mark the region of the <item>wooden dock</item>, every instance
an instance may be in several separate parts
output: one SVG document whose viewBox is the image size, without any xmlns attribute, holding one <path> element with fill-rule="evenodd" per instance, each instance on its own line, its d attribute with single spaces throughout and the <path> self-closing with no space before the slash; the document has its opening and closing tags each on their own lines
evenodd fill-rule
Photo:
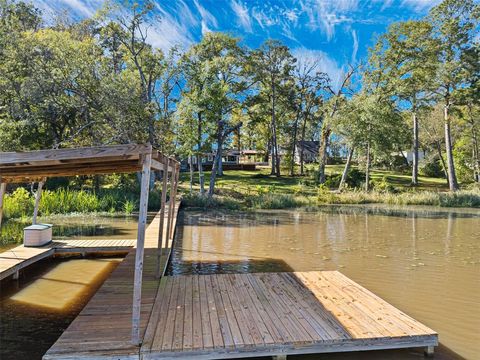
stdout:
<svg viewBox="0 0 480 360">
<path fill-rule="evenodd" d="M 26 247 L 21 245 L 7 251 L 0 253 L 0 281 L 12 275 L 34 263 L 57 254 L 67 253 L 74 254 L 97 253 L 127 253 L 135 244 L 136 240 L 128 239 L 86 239 L 82 240 L 56 240 L 42 247 Z"/>
<path fill-rule="evenodd" d="M 58 340 L 42 358 L 47 359 L 139 359 L 139 347 L 131 344 L 132 327 L 132 305 L 134 286 L 134 275 L 136 248 L 132 248 L 127 255 Z M 143 269 L 142 296 L 140 320 L 141 337 L 143 338 L 147 324 L 150 318 L 160 282 L 156 276 L 158 238 L 160 214 L 156 215 L 146 230 Z M 171 239 L 164 251 L 160 266 L 162 275 L 165 271 L 172 247 Z M 175 205 L 172 228 L 175 229 L 180 204 Z M 168 230 L 165 226 L 164 233 Z"/>
<path fill-rule="evenodd" d="M 423 347 L 432 347 L 438 344 L 437 333 L 413 319 L 340 273 L 336 271 L 315 272 L 206 275 L 164 277 L 162 281 L 140 353 L 140 359 L 168 359 L 173 358 L 206 359 L 216 359 L 282 355 Z"/>
</svg>

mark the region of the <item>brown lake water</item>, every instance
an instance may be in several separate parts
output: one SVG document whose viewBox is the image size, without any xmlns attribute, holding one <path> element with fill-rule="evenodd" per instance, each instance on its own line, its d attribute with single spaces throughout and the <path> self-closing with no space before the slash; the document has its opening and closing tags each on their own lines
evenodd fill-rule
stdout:
<svg viewBox="0 0 480 360">
<path fill-rule="evenodd" d="M 315 213 L 300 211 L 269 211 L 225 214 L 217 212 L 204 213 L 188 211 L 182 213 L 174 253 L 169 272 L 173 274 L 284 271 L 338 270 L 400 309 L 438 332 L 442 346 L 436 352 L 436 359 L 480 359 L 480 210 L 438 210 L 430 208 L 407 209 L 365 206 L 337 207 L 332 206 Z M 423 359 L 422 352 L 412 350 L 328 355 L 304 356 L 300 359 Z"/>
</svg>

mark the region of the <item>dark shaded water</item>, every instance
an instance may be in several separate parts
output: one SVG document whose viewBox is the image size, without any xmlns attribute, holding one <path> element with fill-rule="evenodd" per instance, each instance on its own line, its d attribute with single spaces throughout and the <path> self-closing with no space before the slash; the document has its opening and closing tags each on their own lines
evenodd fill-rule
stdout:
<svg viewBox="0 0 480 360">
<path fill-rule="evenodd" d="M 18 281 L 6 281 L 1 285 L 0 310 L 0 360 L 40 359 L 73 320 L 113 270 L 121 259 L 111 259 L 99 258 L 92 259 L 45 260 L 26 270 Z"/>
<path fill-rule="evenodd" d="M 78 314 L 121 260 L 120 258 L 91 258 L 85 259 L 72 258 L 63 260 L 55 259 L 47 259 L 22 271 L 18 281 L 9 279 L 2 281 L 0 289 L 0 360 L 40 359 L 53 344 Z M 81 216 L 61 216 L 41 219 L 41 221 L 53 223 L 54 239 L 99 239 L 103 238 L 114 239 L 135 239 L 137 235 L 137 217 L 111 216 L 79 215 Z M 29 220 L 23 221 L 12 221 L 2 224 L 2 233 L 9 240 L 0 244 L 0 252 L 18 245 L 22 240 L 23 227 L 28 225 Z M 153 214 L 149 214 L 148 223 L 153 218 Z"/>
<path fill-rule="evenodd" d="M 184 212 L 179 222 L 185 224 L 178 228 L 177 240 L 169 272 L 173 274 L 285 271 L 338 270 L 415 318 L 439 332 L 443 347 L 437 352 L 436 359 L 480 359 L 480 210 L 437 210 L 430 208 L 408 209 L 365 206 L 346 207 L 326 207 L 322 212 L 285 211 L 225 214 L 219 213 Z M 400 351 L 342 355 L 323 355 L 315 358 L 350 359 L 369 358 L 415 359 L 423 356 L 420 351 Z"/>
</svg>

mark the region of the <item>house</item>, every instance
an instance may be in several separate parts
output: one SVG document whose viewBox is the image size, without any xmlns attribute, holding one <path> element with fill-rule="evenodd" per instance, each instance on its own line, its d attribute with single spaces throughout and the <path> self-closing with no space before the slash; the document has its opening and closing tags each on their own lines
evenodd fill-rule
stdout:
<svg viewBox="0 0 480 360">
<path fill-rule="evenodd" d="M 411 150 L 403 150 L 405 151 L 401 151 L 394 153 L 391 154 L 401 156 L 407 160 L 409 164 L 412 164 L 413 162 L 413 151 Z M 418 160 L 421 161 L 426 158 L 427 152 L 424 150 L 420 150 L 419 148 L 418 155 Z"/>
<path fill-rule="evenodd" d="M 295 158 L 295 163 L 300 164 L 301 160 L 302 150 L 303 152 L 303 157 L 304 163 L 311 163 L 316 162 L 318 158 L 319 148 L 319 141 L 312 141 L 304 140 L 302 141 L 297 141 L 294 158 Z"/>
<path fill-rule="evenodd" d="M 244 149 L 246 150 L 241 150 L 240 161 L 240 163 L 245 164 L 267 165 L 269 165 L 264 161 L 265 159 L 265 152 L 260 151 L 252 149 Z"/>
<path fill-rule="evenodd" d="M 241 162 L 242 155 L 240 151 L 236 149 L 224 149 L 222 152 L 222 166 L 224 170 L 255 170 L 255 163 L 245 163 Z M 203 153 L 201 158 L 203 171 L 204 170 L 208 171 L 212 169 L 214 160 L 216 155 L 214 152 Z M 190 157 L 182 161 L 182 169 L 187 170 L 190 164 Z M 194 170 L 198 170 L 198 159 L 196 155 L 191 158 Z"/>
</svg>

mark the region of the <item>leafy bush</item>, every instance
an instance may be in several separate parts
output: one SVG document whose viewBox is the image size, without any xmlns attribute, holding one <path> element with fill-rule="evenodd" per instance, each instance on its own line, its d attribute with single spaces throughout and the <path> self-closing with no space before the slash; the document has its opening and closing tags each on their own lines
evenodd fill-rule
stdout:
<svg viewBox="0 0 480 360">
<path fill-rule="evenodd" d="M 374 190 L 380 192 L 394 192 L 396 191 L 393 185 L 391 185 L 388 181 L 388 176 L 386 175 L 384 175 L 381 180 L 374 180 L 372 181 Z"/>
<path fill-rule="evenodd" d="M 354 188 L 361 188 L 365 180 L 365 172 L 359 170 L 355 168 L 351 168 L 348 173 L 347 176 L 346 182 L 348 186 Z"/>
<path fill-rule="evenodd" d="M 23 187 L 19 187 L 11 194 L 6 194 L 4 200 L 4 214 L 5 218 L 18 218 L 26 216 L 31 216 L 33 212 L 34 204 L 33 198 L 29 192 Z"/>
<path fill-rule="evenodd" d="M 419 170 L 420 174 L 424 176 L 431 177 L 443 177 L 444 173 L 442 165 L 438 155 L 429 158 L 422 161 L 422 165 Z"/>
<path fill-rule="evenodd" d="M 324 184 L 326 187 L 331 188 L 338 188 L 339 185 L 341 180 L 342 175 L 340 174 L 335 174 L 331 175 L 328 175 Z"/>
</svg>

